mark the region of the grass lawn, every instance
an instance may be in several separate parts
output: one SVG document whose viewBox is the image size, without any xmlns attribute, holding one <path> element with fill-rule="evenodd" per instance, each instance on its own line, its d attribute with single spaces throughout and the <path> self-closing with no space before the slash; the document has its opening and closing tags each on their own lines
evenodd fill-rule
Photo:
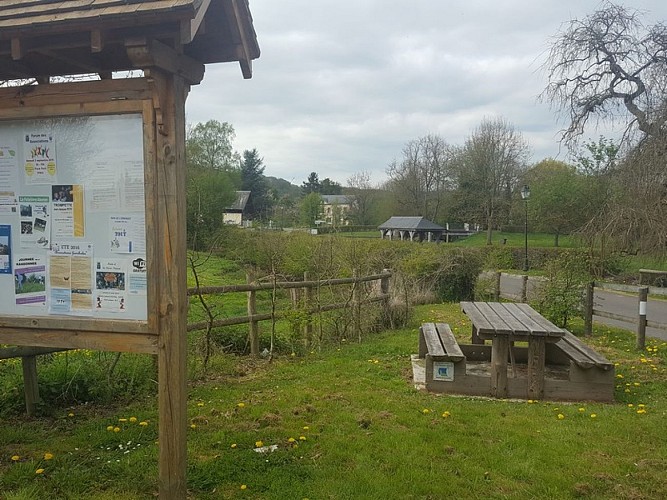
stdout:
<svg viewBox="0 0 667 500">
<path fill-rule="evenodd" d="M 634 337 L 630 333 L 599 326 L 590 342 L 617 365 L 618 381 L 615 404 L 511 401 L 437 395 L 413 389 L 409 356 L 417 351 L 417 326 L 424 321 L 448 321 L 460 340 L 468 340 L 470 326 L 455 303 L 419 307 L 409 328 L 380 334 L 360 344 L 349 341 L 327 351 L 266 361 L 225 355 L 215 356 L 210 374 L 189 384 L 188 488 L 191 498 L 316 499 L 375 498 L 667 498 L 667 433 L 663 432 L 667 409 L 667 343 L 650 341 L 646 352 L 634 351 Z M 4 499 L 83 498 L 120 499 L 153 498 L 157 488 L 156 400 L 147 396 L 126 407 L 99 406 L 93 403 L 55 410 L 52 417 L 33 419 L 14 417 L 0 422 L 0 497 Z M 276 445 L 276 450 L 258 454 L 254 448 Z"/>
</svg>

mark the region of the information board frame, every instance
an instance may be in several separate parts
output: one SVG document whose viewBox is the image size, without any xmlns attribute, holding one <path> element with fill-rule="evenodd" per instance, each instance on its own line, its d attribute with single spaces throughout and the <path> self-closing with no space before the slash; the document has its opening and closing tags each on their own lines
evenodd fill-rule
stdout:
<svg viewBox="0 0 667 500">
<path fill-rule="evenodd" d="M 113 80 L 35 86 L 34 94 L 20 106 L 16 106 L 17 89 L 0 89 L 0 124 L 19 121 L 76 117 L 97 117 L 131 115 L 139 115 L 142 121 L 145 216 L 145 251 L 147 266 L 146 315 L 144 320 L 109 317 L 78 317 L 58 315 L 33 316 L 0 314 L 0 344 L 68 348 L 85 348 L 99 350 L 156 354 L 158 345 L 157 288 L 154 270 L 159 266 L 156 239 L 156 189 L 157 183 L 155 102 L 150 83 L 144 77 L 135 79 Z"/>
</svg>

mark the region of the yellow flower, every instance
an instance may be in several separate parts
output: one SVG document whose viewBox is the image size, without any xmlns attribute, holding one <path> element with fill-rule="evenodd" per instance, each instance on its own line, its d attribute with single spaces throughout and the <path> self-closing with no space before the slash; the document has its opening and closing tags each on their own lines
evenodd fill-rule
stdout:
<svg viewBox="0 0 667 500">
<path fill-rule="evenodd" d="M 430 410 L 426 408 L 425 407 L 422 411 L 423 414 L 427 414 L 430 413 Z"/>
<path fill-rule="evenodd" d="M 638 404 L 638 407 L 643 408 L 645 407 L 645 404 Z"/>
<path fill-rule="evenodd" d="M 197 404 L 198 407 L 203 407 L 204 405 L 204 403 L 202 402 L 200 402 L 198 403 Z"/>
<path fill-rule="evenodd" d="M 191 430 L 192 429 L 195 429 L 197 427 L 196 424 L 195 425 L 194 423 L 190 425 Z"/>
<path fill-rule="evenodd" d="M 627 408 L 631 408 L 635 406 L 631 403 L 630 402 L 627 406 L 629 407 Z"/>
<path fill-rule="evenodd" d="M 68 417 L 73 417 L 75 416 L 74 413 L 70 413 L 72 412 L 68 413 Z"/>
<path fill-rule="evenodd" d="M 296 442 L 296 439 L 292 437 L 291 436 L 288 440 L 289 443 L 293 443 Z"/>
<path fill-rule="evenodd" d="M 263 441 L 259 440 L 255 442 L 255 447 L 258 448 L 262 447 L 264 445 Z"/>
<path fill-rule="evenodd" d="M 113 432 L 117 433 L 120 432 L 121 429 L 118 427 L 114 427 L 113 430 Z"/>
<path fill-rule="evenodd" d="M 110 425 L 106 427 L 107 431 L 112 431 L 114 430 L 114 426 Z"/>
<path fill-rule="evenodd" d="M 126 418 L 119 418 L 118 421 L 121 422 L 126 422 L 129 420 Z"/>
<path fill-rule="evenodd" d="M 637 413 L 640 414 L 645 414 L 646 412 L 646 410 L 644 409 L 641 409 L 637 410 Z"/>
<path fill-rule="evenodd" d="M 139 425 L 144 427 L 148 426 L 148 422 L 146 421 L 141 421 L 140 423 L 139 421 Z"/>
<path fill-rule="evenodd" d="M 596 418 L 598 416 L 594 413 L 593 413 L 589 416 L 592 418 Z"/>
<path fill-rule="evenodd" d="M 40 468 L 35 471 L 35 474 L 42 474 L 44 473 L 44 469 L 42 468 Z"/>
<path fill-rule="evenodd" d="M 245 403 L 243 402 L 239 402 L 238 404 L 237 402 L 237 407 L 241 408 L 245 407 Z"/>
<path fill-rule="evenodd" d="M 308 440 L 307 439 L 305 436 L 301 436 L 300 435 L 299 440 L 304 441 Z"/>
<path fill-rule="evenodd" d="M 581 407 L 577 410 L 580 412 L 585 412 L 585 408 Z"/>
<path fill-rule="evenodd" d="M 245 490 L 247 489 L 247 485 L 246 484 L 242 484 L 240 487 L 241 490 Z"/>
<path fill-rule="evenodd" d="M 561 413 L 559 413 L 557 417 L 560 420 L 564 419 L 565 417 L 566 416 Z"/>
<path fill-rule="evenodd" d="M 533 404 L 535 401 L 531 399 L 530 399 L 528 400 L 527 401 L 528 404 Z"/>
<path fill-rule="evenodd" d="M 305 431 L 309 430 L 309 426 L 305 426 L 304 425 L 303 430 L 307 430 Z"/>
<path fill-rule="evenodd" d="M 449 411 L 444 411 L 446 412 L 443 412 L 442 416 L 443 418 L 447 418 L 451 415 Z"/>
<path fill-rule="evenodd" d="M 44 454 L 44 460 L 49 460 L 53 459 L 54 455 L 51 453 L 48 452 Z"/>
<path fill-rule="evenodd" d="M 134 417 L 130 417 L 129 420 L 129 422 L 133 423 L 137 422 L 137 418 L 133 416 Z"/>
<path fill-rule="evenodd" d="M 617 374 L 616 377 L 620 379 L 622 379 L 625 377 L 621 374 Z"/>
<path fill-rule="evenodd" d="M 13 455 L 11 458 L 12 461 L 16 461 L 20 460 L 20 456 L 17 455 Z"/>
<path fill-rule="evenodd" d="M 237 443 L 232 443 L 231 446 L 232 450 L 233 449 L 237 448 Z"/>
</svg>

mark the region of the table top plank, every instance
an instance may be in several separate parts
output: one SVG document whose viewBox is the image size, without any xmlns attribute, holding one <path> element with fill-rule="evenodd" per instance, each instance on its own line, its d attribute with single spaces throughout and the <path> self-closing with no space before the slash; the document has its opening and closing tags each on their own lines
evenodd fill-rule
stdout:
<svg viewBox="0 0 667 500">
<path fill-rule="evenodd" d="M 530 337 L 544 337 L 555 340 L 564 336 L 564 331 L 542 316 L 527 304 L 519 303 L 477 302 L 462 302 L 461 306 L 463 311 L 471 320 L 478 333 L 485 337 L 498 334 L 505 335 L 517 335 L 525 340 Z"/>
</svg>

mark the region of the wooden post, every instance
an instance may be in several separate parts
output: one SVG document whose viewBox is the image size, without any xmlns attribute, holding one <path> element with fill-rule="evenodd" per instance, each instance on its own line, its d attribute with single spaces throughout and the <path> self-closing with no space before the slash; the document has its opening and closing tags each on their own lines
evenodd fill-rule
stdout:
<svg viewBox="0 0 667 500">
<path fill-rule="evenodd" d="M 149 264 L 150 276 L 154 277 L 157 296 L 158 360 L 158 400 L 159 412 L 158 427 L 159 449 L 159 495 L 161 499 L 186 499 L 187 435 L 187 369 L 186 365 L 187 343 L 186 331 L 187 311 L 186 226 L 185 197 L 186 175 L 185 152 L 185 99 L 188 88 L 181 77 L 151 69 L 150 76 L 153 80 L 156 97 L 151 104 L 154 108 L 152 127 L 156 143 L 155 158 L 157 166 L 156 179 L 156 202 L 147 199 L 147 210 L 155 210 L 157 257 L 157 262 Z"/>
<path fill-rule="evenodd" d="M 586 292 L 584 306 L 584 318 L 585 336 L 592 336 L 593 311 L 594 307 L 594 282 L 589 282 L 586 286 Z"/>
<path fill-rule="evenodd" d="M 509 338 L 505 335 L 498 335 L 493 337 L 492 341 L 491 364 L 491 375 L 490 379 L 491 385 L 491 396 L 504 399 L 507 395 L 507 385 L 508 383 L 507 370 L 509 347 Z"/>
<path fill-rule="evenodd" d="M 312 287 L 304 287 L 303 293 L 304 295 L 304 310 L 307 316 L 304 327 L 304 332 L 305 344 L 307 348 L 311 345 L 312 341 L 313 323 L 311 311 L 313 307 L 313 301 L 314 293 Z M 304 274 L 304 282 L 309 280 L 309 276 L 307 270 Z"/>
<path fill-rule="evenodd" d="M 500 300 L 501 294 L 501 277 L 502 273 L 498 270 L 495 274 L 494 300 L 497 302 L 501 301 Z"/>
<path fill-rule="evenodd" d="M 362 338 L 361 319 L 361 298 L 360 283 L 356 280 L 353 285 L 353 297 L 352 301 L 353 311 L 353 318 L 354 330 L 356 335 L 359 342 L 361 342 Z M 354 270 L 353 275 L 354 279 L 358 278 L 358 274 L 357 270 Z"/>
<path fill-rule="evenodd" d="M 384 318 L 389 318 L 390 312 L 390 299 L 389 295 L 390 285 L 390 276 L 385 276 L 381 278 L 380 285 L 380 292 L 384 297 L 383 303 L 383 308 Z M 384 273 L 388 273 L 391 271 L 385 268 L 382 272 Z"/>
<path fill-rule="evenodd" d="M 251 355 L 255 357 L 259 356 L 259 322 L 253 319 L 256 314 L 256 293 L 253 289 L 247 292 L 247 313 L 250 319 L 249 324 L 249 337 L 250 351 Z M 252 284 L 254 280 L 254 276 L 249 272 L 246 276 L 248 284 Z"/>
<path fill-rule="evenodd" d="M 642 287 L 638 289 L 639 295 L 639 307 L 638 326 L 636 342 L 636 346 L 638 350 L 643 350 L 645 347 L 645 340 L 647 320 L 647 309 L 648 287 Z"/>
<path fill-rule="evenodd" d="M 544 338 L 534 336 L 530 338 L 528 348 L 528 363 L 527 367 L 528 385 L 528 399 L 542 399 L 544 391 L 545 357 L 545 342 Z"/>
<path fill-rule="evenodd" d="M 24 392 L 27 416 L 34 416 L 36 413 L 36 406 L 40 399 L 39 394 L 38 379 L 36 363 L 36 356 L 25 356 L 21 358 L 24 384 Z"/>
<path fill-rule="evenodd" d="M 528 286 L 528 276 L 523 274 L 522 279 L 522 283 L 521 300 L 524 304 L 528 302 L 527 295 L 528 297 L 528 290 L 527 292 Z"/>
</svg>

